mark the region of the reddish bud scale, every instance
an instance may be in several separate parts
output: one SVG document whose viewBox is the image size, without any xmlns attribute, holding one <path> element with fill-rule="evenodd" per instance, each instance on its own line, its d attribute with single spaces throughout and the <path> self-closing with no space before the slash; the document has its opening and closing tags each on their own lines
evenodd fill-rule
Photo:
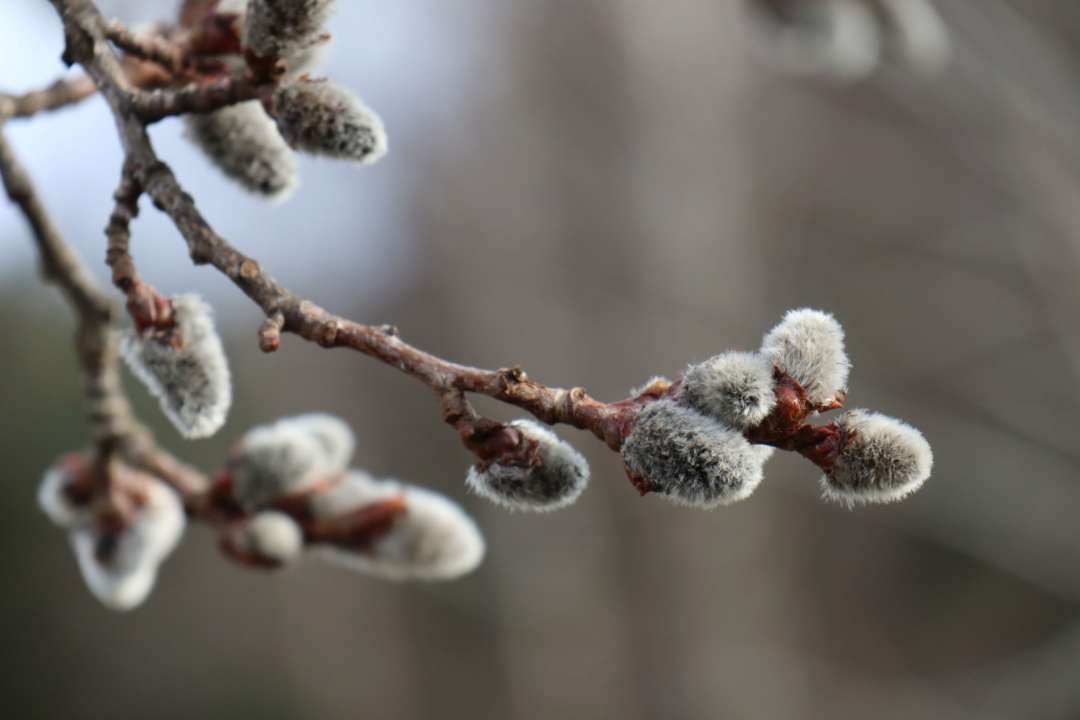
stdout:
<svg viewBox="0 0 1080 720">
<path fill-rule="evenodd" d="M 403 496 L 398 496 L 386 500 L 370 504 L 350 512 L 328 518 L 311 520 L 303 526 L 306 541 L 310 543 L 322 543 L 353 550 L 365 550 L 390 531 L 397 520 L 408 511 L 407 505 Z"/>
<path fill-rule="evenodd" d="M 233 560 L 248 567 L 267 570 L 282 568 L 283 563 L 261 556 L 245 549 L 243 540 L 244 522 L 234 522 L 225 528 L 220 535 L 218 543 L 219 549 L 226 555 Z"/>
</svg>

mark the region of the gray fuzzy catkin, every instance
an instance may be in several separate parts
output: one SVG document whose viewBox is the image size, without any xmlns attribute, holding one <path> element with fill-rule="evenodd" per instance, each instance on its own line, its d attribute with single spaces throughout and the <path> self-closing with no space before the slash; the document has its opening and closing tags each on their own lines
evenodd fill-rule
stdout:
<svg viewBox="0 0 1080 720">
<path fill-rule="evenodd" d="M 541 512 L 563 508 L 575 502 L 587 486 L 589 478 L 589 468 L 585 459 L 571 446 L 539 423 L 528 420 L 520 420 L 509 423 L 527 438 L 538 443 L 537 462 L 532 468 L 494 462 L 485 467 L 474 465 L 470 468 L 466 480 L 467 487 L 479 495 L 510 510 Z"/>
<path fill-rule="evenodd" d="M 245 18 L 243 36 L 245 47 L 261 57 L 285 57 L 304 50 L 317 42 L 323 34 L 323 28 L 334 7 L 334 0 L 249 0 Z"/>
<path fill-rule="evenodd" d="M 708 509 L 745 499 L 755 490 L 763 476 L 763 464 L 772 453 L 749 443 L 742 435 L 718 422 L 670 399 L 663 399 L 645 406 L 639 413 L 621 451 L 628 470 L 652 484 L 652 490 L 680 504 Z"/>
<path fill-rule="evenodd" d="M 281 134 L 290 146 L 300 151 L 369 164 L 375 162 L 385 154 L 387 147 L 385 130 L 379 117 L 352 93 L 328 81 L 302 78 L 283 82 L 273 94 L 272 113 Z"/>
<path fill-rule="evenodd" d="M 860 409 L 847 412 L 837 420 L 837 425 L 849 433 L 851 438 L 832 468 L 820 481 L 825 498 L 848 504 L 860 503 L 885 503 L 898 501 L 918 490 L 929 477 L 933 463 L 933 455 L 929 444 L 918 430 L 904 422 L 881 414 Z"/>
<path fill-rule="evenodd" d="M 701 363 L 689 366 L 684 374 L 681 398 L 686 405 L 735 429 L 742 430 L 760 424 L 769 414 L 775 405 L 772 364 L 758 353 L 726 352 Z"/>
<path fill-rule="evenodd" d="M 254 428 L 244 436 L 228 460 L 227 469 L 232 480 L 232 492 L 235 499 L 248 511 L 264 507 L 283 497 L 303 492 L 340 469 L 329 462 L 324 446 L 310 433 L 293 425 L 276 424 Z"/>
<path fill-rule="evenodd" d="M 206 156 L 228 177 L 236 181 L 249 191 L 273 199 L 285 199 L 298 184 L 297 164 L 294 153 L 279 133 L 275 122 L 269 118 L 258 101 L 248 101 L 206 114 L 193 114 L 184 116 L 187 138 L 201 149 Z"/>
<path fill-rule="evenodd" d="M 819 405 L 827 405 L 846 389 L 850 365 L 845 349 L 843 328 L 830 313 L 804 308 L 787 312 L 781 322 L 765 335 L 760 353 L 776 366 L 799 382 L 806 391 L 809 401 Z"/>
<path fill-rule="evenodd" d="M 350 427 L 342 420 L 332 415 L 324 413 L 309 413 L 281 419 L 275 424 L 280 428 L 295 429 L 308 434 L 318 443 L 323 452 L 326 464 L 341 471 L 347 468 L 355 450 L 355 437 Z"/>
<path fill-rule="evenodd" d="M 171 298 L 175 324 L 170 337 L 162 339 L 152 330 L 143 335 L 133 330 L 125 339 L 122 346 L 124 358 L 135 376 L 158 398 L 163 412 L 183 436 L 190 439 L 207 437 L 213 434 L 224 424 L 232 399 L 231 378 L 222 342 L 214 326 L 212 310 L 209 305 L 196 295 L 182 295 Z"/>
<path fill-rule="evenodd" d="M 445 497 L 427 489 L 390 480 L 376 481 L 363 471 L 354 471 L 341 478 L 334 486 L 313 496 L 311 507 L 316 517 L 331 517 L 359 509 L 367 505 L 401 496 L 405 503 L 405 513 L 395 520 L 389 531 L 364 551 L 350 550 L 329 546 L 317 548 L 321 556 L 333 563 L 390 580 L 447 580 L 466 574 L 478 566 L 485 554 L 485 544 L 477 526 L 458 504 Z"/>
<path fill-rule="evenodd" d="M 245 550 L 265 561 L 280 564 L 286 564 L 299 556 L 304 546 L 303 532 L 298 524 L 288 515 L 278 511 L 269 510 L 258 513 L 246 523 L 243 529 L 242 540 Z"/>
</svg>

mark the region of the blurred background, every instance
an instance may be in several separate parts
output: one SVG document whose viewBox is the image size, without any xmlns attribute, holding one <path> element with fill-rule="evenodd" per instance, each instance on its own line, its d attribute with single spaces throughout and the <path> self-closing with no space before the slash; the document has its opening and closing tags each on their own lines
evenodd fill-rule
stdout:
<svg viewBox="0 0 1080 720">
<path fill-rule="evenodd" d="M 171 120 L 152 128 L 157 146 L 217 229 L 294 290 L 359 321 L 396 323 L 408 341 L 457 361 L 492 367 L 521 363 L 537 379 L 615 400 L 653 374 L 677 375 L 685 365 L 729 348 L 752 349 L 788 307 L 811 306 L 832 311 L 846 327 L 854 366 L 849 402 L 904 418 L 924 431 L 936 452 L 935 476 L 905 504 L 849 510 L 820 501 L 815 468 L 796 457 L 777 455 L 750 501 L 710 512 L 688 511 L 633 492 L 615 455 L 581 432 L 559 430 L 590 458 L 594 485 L 574 508 L 546 516 L 510 515 L 463 491 L 468 458 L 422 385 L 353 353 L 324 351 L 291 338 L 271 357 L 256 350 L 257 311 L 214 271 L 192 268 L 176 232 L 144 201 L 132 246 L 145 276 L 167 294 L 195 289 L 215 303 L 238 387 L 229 425 L 215 439 L 184 444 L 137 386 L 131 394 L 166 446 L 210 471 L 249 425 L 308 410 L 334 411 L 352 423 L 360 438 L 357 462 L 375 473 L 431 486 L 461 501 L 484 529 L 490 553 L 478 573 L 445 585 L 390 585 L 312 561 L 274 575 L 238 569 L 219 555 L 206 528 L 192 527 L 146 605 L 127 615 L 109 614 L 84 589 L 66 539 L 35 509 L 36 482 L 54 457 L 87 442 L 68 312 L 55 289 L 41 285 L 23 218 L 0 202 L 0 455 L 5 462 L 0 583 L 0 693 L 6 717 L 109 718 L 1031 718 L 1080 718 L 1080 446 L 1076 443 L 1080 402 L 1080 6 L 1073 0 L 939 0 L 937 14 L 876 3 L 836 32 L 782 0 L 724 1 L 567 0 L 353 0 L 339 3 L 327 73 L 357 90 L 387 121 L 392 151 L 378 166 L 359 168 L 305 158 L 301 190 L 286 204 L 267 206 L 217 175 Z M 111 119 L 100 98 L 9 128 L 9 134 L 67 235 L 105 280 L 103 231 L 121 160 Z M 59 24 L 47 3 L 20 0 L 0 6 L 0 89 L 13 92 L 39 87 L 61 72 Z M 167 18 L 173 2 L 110 1 L 102 8 L 130 22 Z M 481 403 L 494 417 L 511 418 L 503 407 Z"/>
</svg>

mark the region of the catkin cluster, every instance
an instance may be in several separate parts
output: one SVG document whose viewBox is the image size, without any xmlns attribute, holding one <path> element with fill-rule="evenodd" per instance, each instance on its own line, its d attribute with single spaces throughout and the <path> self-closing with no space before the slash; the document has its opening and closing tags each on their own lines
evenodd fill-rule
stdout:
<svg viewBox="0 0 1080 720">
<path fill-rule="evenodd" d="M 245 515 L 225 530 L 223 546 L 235 559 L 274 568 L 297 559 L 306 547 L 335 563 L 389 579 L 449 579 L 474 570 L 484 555 L 484 544 L 477 527 L 455 502 L 424 488 L 391 480 L 376 480 L 364 471 L 349 468 L 354 446 L 353 434 L 342 421 L 327 415 L 313 414 L 289 418 L 250 430 L 236 446 L 220 484 Z"/>
<path fill-rule="evenodd" d="M 83 579 L 94 596 L 112 610 L 129 610 L 142 603 L 153 589 L 159 567 L 179 542 L 186 523 L 183 506 L 174 491 L 158 479 L 114 460 L 106 470 L 108 482 L 100 469 L 84 455 L 72 453 L 48 470 L 39 487 L 38 499 L 41 509 L 54 523 L 68 532 Z"/>
<path fill-rule="evenodd" d="M 380 118 L 351 92 L 326 79 L 311 79 L 305 74 L 320 62 L 330 39 L 324 27 L 335 5 L 331 0 L 222 0 L 217 7 L 218 12 L 235 16 L 246 55 L 281 67 L 281 74 L 260 102 L 250 101 L 202 115 L 186 115 L 186 136 L 226 175 L 251 192 L 275 200 L 285 199 L 298 184 L 297 165 L 293 150 L 371 165 L 387 152 L 386 133 Z M 220 60 L 237 71 L 243 67 L 244 58 L 237 56 Z"/>
<path fill-rule="evenodd" d="M 816 456 L 826 473 L 822 481 L 825 496 L 848 503 L 893 501 L 912 493 L 928 478 L 933 459 L 929 446 L 919 432 L 901 421 L 865 411 L 851 411 L 818 434 L 801 422 L 810 415 L 839 407 L 845 398 L 850 365 L 845 349 L 843 330 L 833 316 L 816 310 L 792 310 L 765 337 L 756 353 L 728 352 L 687 368 L 681 380 L 662 397 L 642 407 L 621 449 L 628 472 L 643 491 L 654 492 L 680 504 L 708 508 L 746 499 L 763 479 L 763 467 L 773 451 L 771 446 L 748 442 L 748 434 L 789 449 L 814 451 L 827 442 L 833 454 Z M 790 381 L 797 383 L 797 404 L 778 407 L 777 388 Z M 817 445 L 801 440 L 809 435 Z"/>
</svg>

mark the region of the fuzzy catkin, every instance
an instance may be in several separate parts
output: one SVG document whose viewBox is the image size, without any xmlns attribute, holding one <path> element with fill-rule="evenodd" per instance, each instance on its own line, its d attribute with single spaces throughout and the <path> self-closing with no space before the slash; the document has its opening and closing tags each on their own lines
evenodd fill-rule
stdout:
<svg viewBox="0 0 1080 720">
<path fill-rule="evenodd" d="M 483 538 L 473 520 L 454 502 L 443 496 L 423 488 L 390 480 L 376 481 L 361 471 L 354 471 L 326 491 L 317 494 L 312 500 L 312 509 L 317 517 L 331 517 L 359 509 L 367 505 L 398 497 L 404 500 L 406 507 L 405 513 L 396 519 L 388 532 L 373 542 L 370 548 L 362 551 L 326 546 L 319 548 L 320 554 L 329 561 L 365 573 L 392 580 L 448 580 L 465 574 L 476 568 L 482 560 L 485 550 Z"/>
<path fill-rule="evenodd" d="M 904 422 L 881 414 L 864 410 L 852 410 L 840 417 L 836 423 L 850 438 L 833 466 L 822 478 L 821 485 L 826 498 L 848 504 L 860 503 L 885 503 L 898 501 L 919 489 L 930 476 L 933 463 L 933 455 L 929 444 L 918 430 Z"/>
<path fill-rule="evenodd" d="M 311 436 L 322 449 L 326 463 L 336 469 L 343 470 L 347 468 L 355 450 L 355 438 L 351 429 L 346 423 L 333 415 L 322 413 L 309 413 L 281 419 L 276 423 L 277 427 L 289 430 L 295 429 Z"/>
<path fill-rule="evenodd" d="M 536 463 L 530 467 L 494 462 L 484 467 L 479 464 L 471 466 L 466 479 L 466 486 L 477 494 L 507 509 L 538 512 L 556 510 L 574 503 L 585 489 L 589 479 L 589 467 L 584 458 L 571 446 L 545 427 L 531 420 L 518 420 L 509 424 L 538 446 Z"/>
<path fill-rule="evenodd" d="M 779 368 L 801 384 L 811 402 L 818 405 L 827 405 L 845 391 L 851 364 L 845 350 L 843 329 L 830 313 L 805 308 L 788 311 L 780 323 L 767 333 L 763 340 L 761 354 Z"/>
<path fill-rule="evenodd" d="M 713 357 L 703 363 L 692 365 L 684 373 L 681 399 L 686 405 L 735 429 L 743 430 L 761 423 L 771 412 L 776 402 L 773 387 L 772 364 L 758 353 L 728 352 Z"/>
<path fill-rule="evenodd" d="M 244 549 L 263 561 L 280 565 L 285 564 L 299 557 L 304 545 L 303 532 L 298 524 L 287 514 L 277 511 L 261 511 L 245 524 L 241 536 Z"/>
<path fill-rule="evenodd" d="M 334 8 L 334 0 L 249 0 L 244 25 L 243 36 L 245 47 L 260 57 L 285 57 L 304 50 L 318 42 L 323 34 L 323 27 Z"/>
<path fill-rule="evenodd" d="M 271 108 L 280 133 L 291 147 L 305 152 L 370 164 L 381 158 L 387 150 L 386 134 L 381 119 L 355 95 L 329 81 L 301 78 L 282 83 L 274 93 Z"/>
<path fill-rule="evenodd" d="M 197 295 L 180 295 L 171 299 L 175 325 L 165 338 L 152 329 L 143 334 L 133 331 L 125 338 L 122 348 L 124 358 L 135 376 L 158 398 L 163 412 L 183 436 L 190 439 L 207 437 L 213 434 L 224 424 L 232 399 L 231 378 L 222 342 L 215 329 L 211 307 Z"/>
<path fill-rule="evenodd" d="M 149 478 L 145 487 L 145 504 L 140 507 L 130 525 L 117 532 L 104 530 L 102 525 L 93 519 L 71 530 L 71 540 L 83 578 L 93 595 L 108 608 L 120 611 L 129 610 L 141 604 L 153 589 L 159 566 L 175 548 L 184 530 L 186 518 L 182 504 L 174 491 L 158 480 Z"/>
<path fill-rule="evenodd" d="M 294 153 L 279 133 L 273 120 L 267 116 L 260 103 L 253 100 L 218 110 L 208 114 L 191 114 L 184 117 L 187 138 L 201 149 L 206 156 L 226 175 L 253 193 L 279 200 L 288 196 L 298 184 L 297 164 Z"/>
<path fill-rule="evenodd" d="M 709 509 L 748 498 L 763 478 L 763 464 L 772 453 L 752 445 L 739 433 L 714 420 L 669 399 L 664 399 L 649 404 L 640 411 L 620 452 L 629 471 L 651 484 L 650 489 L 679 504 Z"/>
<path fill-rule="evenodd" d="M 228 460 L 227 470 L 232 480 L 232 494 L 239 504 L 249 511 L 264 507 L 279 499 L 305 491 L 339 469 L 329 462 L 324 446 L 313 435 L 294 425 L 280 424 L 252 428 L 242 439 Z"/>
</svg>

